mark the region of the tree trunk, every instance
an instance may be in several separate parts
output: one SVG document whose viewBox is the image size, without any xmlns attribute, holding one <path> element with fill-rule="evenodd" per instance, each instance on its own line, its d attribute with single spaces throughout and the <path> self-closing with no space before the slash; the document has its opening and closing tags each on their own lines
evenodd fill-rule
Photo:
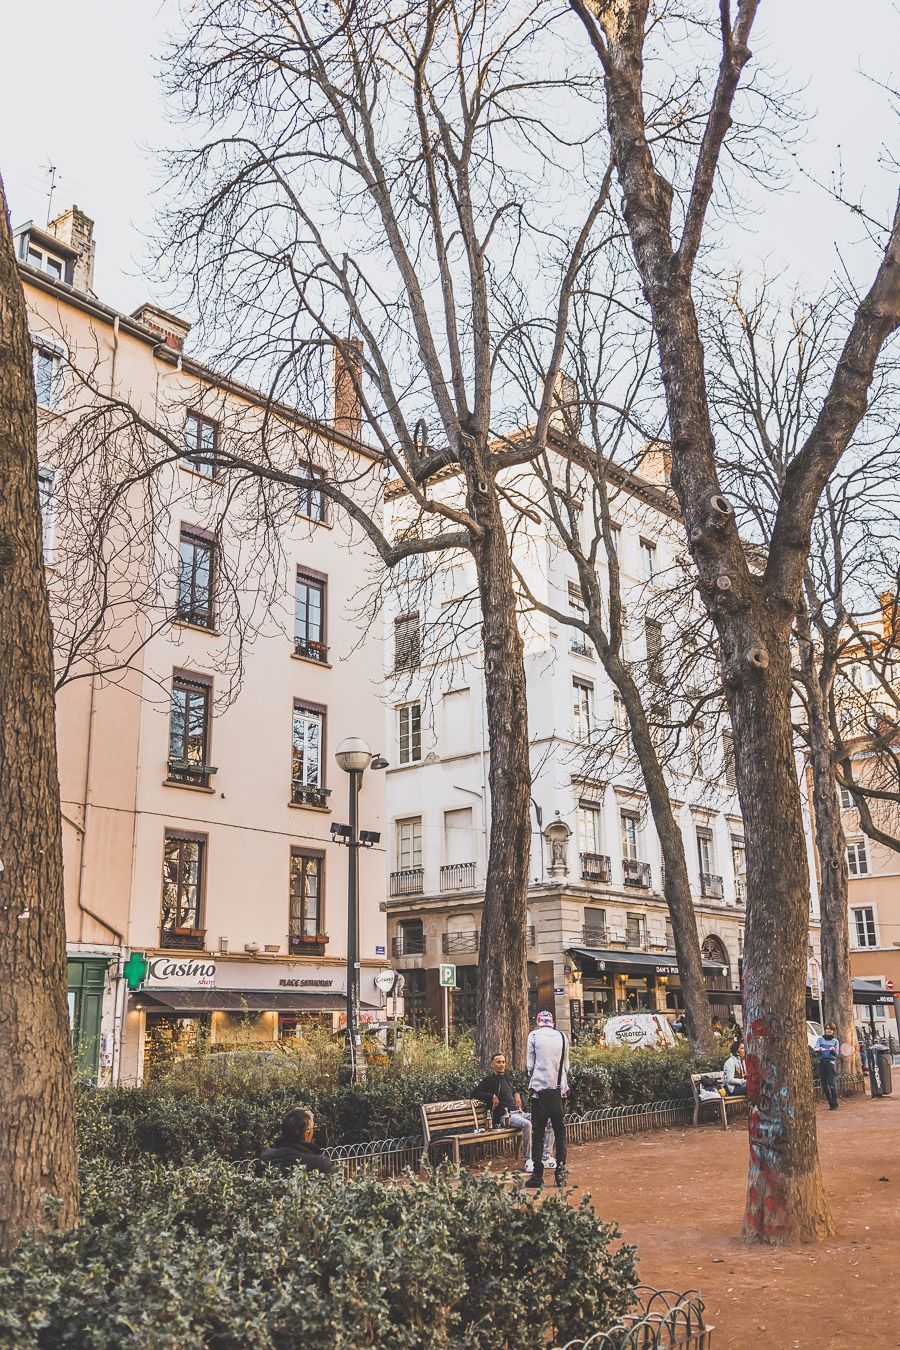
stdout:
<svg viewBox="0 0 900 1350">
<path fill-rule="evenodd" d="M 809 905 L 809 879 L 803 840 L 801 801 L 796 775 L 792 739 L 789 620 L 770 618 L 760 603 L 754 613 L 719 614 L 726 688 L 735 737 L 738 788 L 746 829 L 748 868 L 748 902 L 744 965 L 744 1025 L 747 1048 L 750 1162 L 743 1230 L 745 1238 L 761 1242 L 820 1241 L 835 1232 L 823 1187 L 816 1140 L 815 1100 L 807 1040 L 805 999 Z M 746 657 L 748 633 L 754 633 L 761 662 L 749 673 Z"/>
<path fill-rule="evenodd" d="M 78 1198 L 71 1053 L 67 1013 L 61 824 L 56 754 L 52 645 L 37 483 L 36 408 L 26 310 L 16 267 L 5 197 L 0 183 L 0 770 L 0 1085 L 0 1256 L 8 1256 L 25 1230 L 46 1225 L 65 1229 L 76 1222 Z"/>
<path fill-rule="evenodd" d="M 661 848 L 665 869 L 664 892 L 671 919 L 678 969 L 687 1016 L 687 1030 L 692 1056 L 708 1056 L 715 1053 L 716 1045 L 697 929 L 696 916 L 691 894 L 682 834 L 674 815 L 668 788 L 652 739 L 640 692 L 624 664 L 611 654 L 604 662 L 606 670 L 622 697 L 628 716 L 635 753 L 639 762 Z"/>
<path fill-rule="evenodd" d="M 528 1029 L 528 1000 L 526 940 L 527 896 L 531 844 L 530 815 L 531 782 L 523 640 L 520 634 L 509 544 L 492 481 L 484 492 L 479 483 L 471 494 L 484 535 L 473 544 L 481 606 L 488 738 L 490 755 L 489 779 L 491 819 L 487 876 L 482 918 L 477 992 L 476 1045 L 480 1059 L 502 1050 L 516 1067 L 524 1067 Z"/>
<path fill-rule="evenodd" d="M 846 850 L 826 712 L 827 686 L 831 676 L 824 666 L 816 672 L 812 642 L 801 641 L 801 652 L 807 696 L 808 729 L 815 823 L 815 839 L 819 859 L 822 968 L 822 1017 L 834 1022 L 842 1048 L 849 1047 L 849 1054 L 842 1054 L 846 1070 L 859 1073 L 861 1069 L 853 1008 L 848 919 L 848 878 Z"/>
</svg>

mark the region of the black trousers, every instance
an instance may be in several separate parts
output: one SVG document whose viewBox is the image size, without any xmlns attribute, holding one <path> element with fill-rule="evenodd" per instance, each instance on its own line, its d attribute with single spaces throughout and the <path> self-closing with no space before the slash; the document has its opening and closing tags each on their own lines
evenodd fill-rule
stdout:
<svg viewBox="0 0 900 1350">
<path fill-rule="evenodd" d="M 555 1139 L 557 1167 L 564 1167 L 566 1160 L 566 1136 L 563 1103 L 560 1088 L 547 1088 L 533 1093 L 531 1109 L 532 1123 L 532 1158 L 534 1166 L 534 1176 L 539 1177 L 543 1176 L 543 1148 L 546 1129 L 548 1121 L 552 1124 Z"/>
<path fill-rule="evenodd" d="M 819 1065 L 819 1076 L 823 1091 L 830 1108 L 835 1110 L 838 1105 L 838 1099 L 836 1085 L 836 1066 L 833 1060 L 821 1059 Z"/>
</svg>

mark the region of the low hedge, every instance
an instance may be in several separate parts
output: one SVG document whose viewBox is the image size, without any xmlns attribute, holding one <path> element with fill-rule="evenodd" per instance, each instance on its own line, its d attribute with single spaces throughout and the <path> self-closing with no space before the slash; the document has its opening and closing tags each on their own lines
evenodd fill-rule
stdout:
<svg viewBox="0 0 900 1350">
<path fill-rule="evenodd" d="M 420 1103 L 468 1097 L 481 1072 L 474 1061 L 449 1068 L 382 1069 L 358 1087 L 314 1087 L 306 1080 L 279 1073 L 269 1080 L 219 1077 L 188 1084 L 169 1079 L 139 1087 L 96 1090 L 80 1089 L 78 1118 L 82 1156 L 134 1161 L 149 1154 L 179 1164 L 215 1155 L 233 1161 L 254 1157 L 271 1141 L 286 1109 L 301 1102 L 312 1107 L 320 1127 L 319 1142 L 323 1145 L 420 1134 Z M 578 1114 L 603 1107 L 691 1097 L 690 1074 L 694 1067 L 685 1049 L 576 1052 L 570 1077 L 569 1112 Z M 511 1079 L 525 1093 L 525 1076 L 513 1072 Z M 721 1068 L 719 1060 L 698 1066 Z"/>
<path fill-rule="evenodd" d="M 617 1227 L 599 1221 L 590 1202 L 529 1204 L 518 1188 L 508 1189 L 487 1176 L 388 1186 L 369 1180 L 333 1185 L 326 1179 L 306 1174 L 259 1178 L 212 1158 L 202 1165 L 172 1167 L 150 1162 L 124 1167 L 110 1160 L 94 1160 L 83 1168 L 83 1223 L 71 1233 L 28 1240 L 0 1274 L 0 1346 L 5 1350 L 147 1350 L 291 1350 L 299 1344 L 345 1350 L 388 1345 L 395 1350 L 542 1346 L 608 1327 L 634 1303 L 635 1249 L 619 1244 Z"/>
</svg>

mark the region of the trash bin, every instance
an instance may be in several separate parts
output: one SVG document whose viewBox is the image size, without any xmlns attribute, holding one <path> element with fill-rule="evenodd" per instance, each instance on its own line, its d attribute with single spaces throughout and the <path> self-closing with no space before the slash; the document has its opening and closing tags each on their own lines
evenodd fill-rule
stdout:
<svg viewBox="0 0 900 1350">
<path fill-rule="evenodd" d="M 868 1054 L 870 1085 L 871 1097 L 890 1095 L 892 1091 L 891 1058 L 888 1048 L 882 1043 L 875 1042 L 868 1047 Z"/>
</svg>

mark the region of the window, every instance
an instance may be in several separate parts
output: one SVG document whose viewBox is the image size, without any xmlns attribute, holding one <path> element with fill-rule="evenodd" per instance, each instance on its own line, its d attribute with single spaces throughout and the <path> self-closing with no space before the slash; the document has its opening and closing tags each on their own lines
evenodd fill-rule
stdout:
<svg viewBox="0 0 900 1350">
<path fill-rule="evenodd" d="M 876 947 L 878 943 L 874 908 L 867 907 L 852 910 L 855 934 L 855 946 L 860 947 Z"/>
<path fill-rule="evenodd" d="M 475 855 L 474 824 L 473 808 L 465 807 L 445 811 L 443 819 L 444 829 L 444 856 L 446 866 L 459 869 L 466 868 L 474 872 L 473 860 Z M 450 879 L 458 882 L 460 878 L 467 880 L 466 876 L 461 873 L 456 877 Z M 469 884 L 475 884 L 473 874 Z"/>
<path fill-rule="evenodd" d="M 54 278 L 60 280 L 65 280 L 65 264 L 62 258 L 41 247 L 35 242 L 29 239 L 25 260 L 29 265 L 42 271 Z"/>
<path fill-rule="evenodd" d="M 638 859 L 638 835 L 639 817 L 637 812 L 622 810 L 620 814 L 620 824 L 623 859 L 634 861 Z"/>
<path fill-rule="evenodd" d="M 696 833 L 699 867 L 702 876 L 709 876 L 715 873 L 715 862 L 712 831 L 705 827 L 697 827 Z"/>
<path fill-rule="evenodd" d="M 297 655 L 321 662 L 327 662 L 328 653 L 325 624 L 327 579 L 323 576 L 298 569 L 296 580 L 295 613 L 295 650 Z"/>
<path fill-rule="evenodd" d="M 621 695 L 616 693 L 613 700 L 613 726 L 619 734 L 616 746 L 616 753 L 630 753 L 630 734 L 629 721 L 625 703 Z"/>
<path fill-rule="evenodd" d="M 212 770 L 208 764 L 210 721 L 211 682 L 203 676 L 176 674 L 173 678 L 169 747 L 168 781 L 206 787 Z"/>
<path fill-rule="evenodd" d="M 733 789 L 737 787 L 737 782 L 735 752 L 733 734 L 729 731 L 725 731 L 722 737 L 724 772 L 726 786 Z"/>
<path fill-rule="evenodd" d="M 852 795 L 849 788 L 841 786 L 839 790 L 840 806 L 842 811 L 853 809 L 854 804 Z"/>
<path fill-rule="evenodd" d="M 602 942 L 606 940 L 606 909 L 586 906 L 584 910 L 584 940 Z"/>
<path fill-rule="evenodd" d="M 581 622 L 586 622 L 587 612 L 581 592 L 576 584 L 568 583 L 568 608 L 571 616 Z M 572 628 L 570 632 L 570 652 L 585 656 L 591 654 L 586 634 L 580 628 Z"/>
<path fill-rule="evenodd" d="M 397 709 L 398 719 L 399 761 L 403 765 L 421 761 L 421 705 L 417 702 L 404 705 Z"/>
<path fill-rule="evenodd" d="M 647 672 L 650 682 L 658 685 L 663 682 L 663 631 L 662 626 L 658 621 L 651 619 L 645 619 L 644 626 L 647 661 Z"/>
<path fill-rule="evenodd" d="M 688 731 L 690 746 L 690 752 L 693 772 L 700 776 L 707 777 L 704 767 L 704 750 L 706 739 L 706 727 L 703 719 L 698 717 L 689 724 Z"/>
<path fill-rule="evenodd" d="M 589 739 L 594 723 L 594 692 L 592 683 L 575 678 L 573 682 L 573 734 L 576 739 Z"/>
<path fill-rule="evenodd" d="M 59 403 L 62 390 L 62 365 L 60 353 L 46 346 L 35 346 L 33 353 L 33 371 L 37 403 L 41 407 L 51 410 L 55 409 Z"/>
<path fill-rule="evenodd" d="M 55 484 L 55 472 L 50 468 L 39 466 L 38 479 L 39 505 L 42 523 L 43 552 L 45 563 L 51 563 L 55 534 L 55 507 L 56 503 Z"/>
<path fill-rule="evenodd" d="M 621 525 L 615 522 L 611 522 L 610 529 L 610 535 L 612 543 L 613 551 L 617 560 L 621 561 L 621 539 L 622 529 Z"/>
<path fill-rule="evenodd" d="M 303 949 L 305 943 L 313 944 L 323 939 L 325 933 L 324 922 L 323 887 L 324 858 L 322 854 L 305 852 L 298 848 L 292 848 L 290 862 L 289 943 L 291 950 Z"/>
<path fill-rule="evenodd" d="M 184 441 L 185 453 L 183 457 L 185 465 L 198 473 L 210 478 L 215 476 L 215 455 L 217 443 L 217 427 L 214 422 L 195 413 L 187 413 L 184 430 Z"/>
<path fill-rule="evenodd" d="M 297 514 L 319 523 L 327 523 L 328 518 L 327 499 L 322 492 L 310 483 L 298 489 Z M 324 477 L 323 471 L 309 464 L 305 464 L 298 467 L 298 474 L 314 479 L 320 479 Z"/>
<path fill-rule="evenodd" d="M 181 621 L 211 629 L 214 625 L 213 597 L 214 593 L 214 564 L 215 542 L 212 536 L 204 532 L 182 526 L 179 549 L 177 617 Z"/>
<path fill-rule="evenodd" d="M 591 802 L 581 801 L 578 806 L 577 816 L 578 845 L 580 853 L 600 854 L 602 845 L 602 815 L 600 807 Z"/>
<path fill-rule="evenodd" d="M 654 579 L 656 568 L 656 545 L 641 537 L 640 542 L 640 555 L 642 579 L 647 583 Z"/>
<path fill-rule="evenodd" d="M 397 866 L 400 871 L 415 869 L 421 869 L 423 856 L 422 837 L 422 817 L 417 817 L 397 821 Z"/>
<path fill-rule="evenodd" d="M 674 932 L 671 918 L 665 917 L 665 944 L 667 952 L 672 952 L 675 950 L 674 937 Z"/>
<path fill-rule="evenodd" d="M 850 877 L 866 875 L 869 871 L 865 839 L 861 839 L 848 843 L 846 853 L 848 870 Z"/>
<path fill-rule="evenodd" d="M 164 842 L 163 883 L 161 926 L 164 934 L 176 934 L 181 930 L 196 932 L 199 928 L 204 880 L 206 844 L 205 837 L 166 831 Z"/>
<path fill-rule="evenodd" d="M 394 621 L 394 671 L 399 671 L 418 668 L 421 658 L 421 642 L 420 617 L 418 612 L 410 612 L 396 617 Z"/>
<path fill-rule="evenodd" d="M 641 947 L 645 944 L 646 930 L 646 921 L 644 915 L 629 912 L 626 916 L 626 944 L 630 947 Z"/>
<path fill-rule="evenodd" d="M 746 851 L 744 838 L 736 835 L 731 835 L 731 851 L 736 897 L 739 901 L 746 901 Z"/>
<path fill-rule="evenodd" d="M 324 788 L 324 747 L 325 713 L 323 709 L 295 702 L 293 712 L 292 735 L 292 778 L 291 803 L 323 807 L 330 792 Z"/>
</svg>

